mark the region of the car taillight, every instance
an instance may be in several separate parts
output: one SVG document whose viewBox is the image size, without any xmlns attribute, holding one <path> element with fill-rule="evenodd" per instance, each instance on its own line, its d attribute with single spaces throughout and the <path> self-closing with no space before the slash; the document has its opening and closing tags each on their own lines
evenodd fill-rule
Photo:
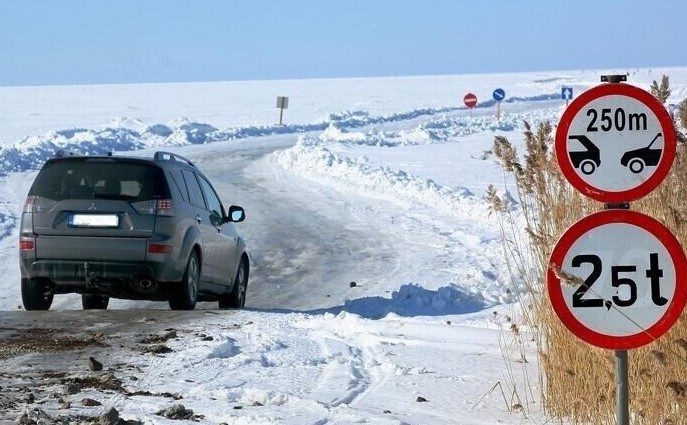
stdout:
<svg viewBox="0 0 687 425">
<path fill-rule="evenodd" d="M 157 200 L 152 200 L 136 202 L 131 204 L 134 209 L 140 214 L 148 215 L 169 216 L 173 216 L 172 199 L 159 199 Z"/>
<path fill-rule="evenodd" d="M 35 250 L 35 239 L 32 237 L 20 237 L 19 246 L 21 252 L 31 252 Z"/>
<path fill-rule="evenodd" d="M 27 197 L 24 204 L 23 211 L 25 213 L 33 213 L 35 209 L 36 204 L 38 200 L 38 196 L 27 196 Z"/>
<path fill-rule="evenodd" d="M 172 200 L 170 199 L 158 199 L 157 202 L 157 215 L 164 216 L 171 216 L 173 215 L 172 204 Z"/>
<path fill-rule="evenodd" d="M 172 246 L 170 245 L 162 244 L 150 243 L 148 246 L 148 251 L 149 253 L 160 254 L 168 254 L 172 253 Z"/>
</svg>

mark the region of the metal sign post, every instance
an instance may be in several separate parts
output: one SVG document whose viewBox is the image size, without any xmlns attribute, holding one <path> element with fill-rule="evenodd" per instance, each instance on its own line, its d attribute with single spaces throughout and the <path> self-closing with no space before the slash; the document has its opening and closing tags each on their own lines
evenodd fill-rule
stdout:
<svg viewBox="0 0 687 425">
<path fill-rule="evenodd" d="M 559 239 L 551 255 L 547 284 L 550 300 L 555 312 L 566 327 L 579 338 L 598 347 L 614 350 L 616 375 L 616 419 L 618 425 L 629 425 L 628 350 L 651 343 L 668 331 L 677 321 L 687 301 L 687 258 L 677 238 L 662 224 L 649 216 L 629 210 L 629 203 L 650 193 L 665 179 L 675 158 L 676 144 L 672 119 L 664 107 L 648 92 L 620 82 L 626 81 L 626 75 L 601 76 L 601 81 L 609 83 L 592 88 L 575 99 L 562 115 L 555 137 L 555 147 L 558 164 L 567 181 L 581 193 L 605 204 L 605 210 L 585 217 L 571 226 Z M 572 88 L 562 87 L 562 97 L 568 101 L 572 97 Z"/>
<path fill-rule="evenodd" d="M 629 380 L 628 371 L 629 367 L 628 350 L 615 350 L 615 368 L 616 390 L 616 419 L 618 425 L 629 425 Z M 626 80 L 626 75 L 602 75 L 601 82 L 618 83 Z M 607 203 L 606 208 L 610 207 Z"/>
<path fill-rule="evenodd" d="M 616 416 L 618 425 L 629 425 L 629 390 L 628 367 L 628 350 L 615 350 L 616 382 Z"/>
<path fill-rule="evenodd" d="M 502 88 L 498 88 L 496 89 L 495 89 L 492 95 L 497 104 L 497 121 L 500 121 L 500 117 L 501 107 L 500 109 L 501 102 L 505 97 L 505 92 Z"/>
<path fill-rule="evenodd" d="M 282 121 L 284 109 L 288 109 L 289 101 L 289 97 L 283 96 L 278 96 L 277 99 L 277 105 L 276 107 L 280 109 L 279 120 L 279 121 L 278 125 L 283 125 L 283 121 Z"/>
</svg>

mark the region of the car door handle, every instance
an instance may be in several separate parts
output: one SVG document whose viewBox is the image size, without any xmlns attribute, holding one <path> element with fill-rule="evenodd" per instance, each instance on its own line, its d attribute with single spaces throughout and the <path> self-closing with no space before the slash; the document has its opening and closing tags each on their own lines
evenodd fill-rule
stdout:
<svg viewBox="0 0 687 425">
<path fill-rule="evenodd" d="M 200 224 L 202 221 L 201 217 L 198 215 L 196 217 L 197 224 L 198 223 Z"/>
</svg>

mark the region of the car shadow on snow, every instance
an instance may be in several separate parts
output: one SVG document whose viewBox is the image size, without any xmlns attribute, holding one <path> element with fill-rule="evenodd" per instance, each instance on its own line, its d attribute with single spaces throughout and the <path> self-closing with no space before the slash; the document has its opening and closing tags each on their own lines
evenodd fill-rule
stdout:
<svg viewBox="0 0 687 425">
<path fill-rule="evenodd" d="M 376 296 L 364 297 L 345 301 L 344 305 L 321 309 L 317 309 L 303 312 L 309 314 L 315 314 L 348 312 L 370 319 L 380 319 L 391 313 L 405 317 L 455 315 L 473 313 L 483 310 L 489 306 L 480 294 L 471 294 L 452 284 L 433 290 L 424 288 L 417 284 L 406 284 L 391 293 L 391 298 Z"/>
</svg>

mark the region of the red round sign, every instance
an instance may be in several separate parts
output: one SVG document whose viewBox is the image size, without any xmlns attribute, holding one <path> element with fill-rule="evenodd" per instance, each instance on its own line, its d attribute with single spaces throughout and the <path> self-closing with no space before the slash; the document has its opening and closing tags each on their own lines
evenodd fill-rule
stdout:
<svg viewBox="0 0 687 425">
<path fill-rule="evenodd" d="M 469 108 L 473 108 L 477 103 L 477 99 L 476 95 L 470 92 L 465 95 L 464 100 L 465 105 Z"/>
<path fill-rule="evenodd" d="M 550 258 L 547 285 L 549 297 L 554 310 L 564 325 L 579 338 L 598 347 L 610 349 L 625 349 L 636 348 L 654 341 L 662 335 L 678 320 L 687 300 L 687 260 L 680 244 L 668 229 L 658 221 L 646 215 L 628 210 L 606 210 L 586 217 L 571 226 L 558 241 Z"/>
<path fill-rule="evenodd" d="M 602 202 L 611 203 L 628 202 L 645 196 L 657 187 L 667 175 L 675 157 L 676 141 L 672 119 L 662 104 L 650 93 L 631 85 L 620 83 L 598 85 L 577 97 L 563 113 L 556 132 L 555 143 L 557 161 L 566 179 L 578 190 L 585 195 Z"/>
</svg>

